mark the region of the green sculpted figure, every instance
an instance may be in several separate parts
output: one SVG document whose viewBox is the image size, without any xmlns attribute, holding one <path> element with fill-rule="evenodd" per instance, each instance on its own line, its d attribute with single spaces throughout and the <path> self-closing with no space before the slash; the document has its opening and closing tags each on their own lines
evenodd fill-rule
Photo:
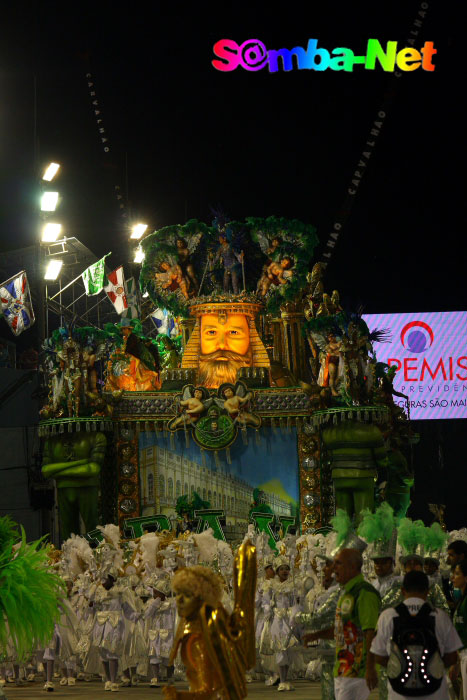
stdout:
<svg viewBox="0 0 467 700">
<path fill-rule="evenodd" d="M 81 515 L 87 532 L 93 530 L 98 522 L 98 497 L 99 477 L 105 454 L 107 442 L 105 435 L 99 432 L 81 433 L 63 434 L 47 440 L 44 448 L 42 474 L 47 478 L 55 479 L 57 487 L 61 541 L 67 539 L 72 533 L 79 534 L 80 530 L 79 516 Z"/>
<path fill-rule="evenodd" d="M 401 450 L 394 448 L 390 448 L 388 455 L 389 464 L 388 467 L 388 477 L 386 491 L 386 499 L 394 510 L 394 515 L 398 521 L 406 516 L 410 503 L 410 490 L 414 483 L 414 478 L 410 471 L 407 460 Z"/>
<path fill-rule="evenodd" d="M 375 482 L 377 478 L 378 468 L 387 468 L 388 464 L 387 454 L 382 433 L 376 425 L 348 420 L 334 426 L 323 430 L 322 437 L 325 447 L 331 461 L 332 477 L 335 489 L 336 509 L 340 508 L 346 511 L 350 517 L 355 515 L 358 523 L 361 511 L 366 508 L 374 511 L 374 498 Z"/>
</svg>

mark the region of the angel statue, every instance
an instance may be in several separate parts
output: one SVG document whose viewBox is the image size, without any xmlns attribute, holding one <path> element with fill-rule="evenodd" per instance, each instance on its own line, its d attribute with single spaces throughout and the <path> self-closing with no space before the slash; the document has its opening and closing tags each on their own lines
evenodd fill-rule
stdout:
<svg viewBox="0 0 467 700">
<path fill-rule="evenodd" d="M 256 428 L 260 427 L 261 423 L 261 419 L 259 415 L 246 411 L 248 403 L 253 397 L 253 393 L 247 390 L 246 385 L 241 381 L 237 381 L 235 385 L 228 383 L 222 384 L 218 390 L 218 397 L 214 399 L 217 405 L 225 410 L 233 421 L 243 427 L 249 425 Z"/>
<path fill-rule="evenodd" d="M 156 288 L 158 287 L 164 291 L 171 291 L 176 292 L 178 289 L 185 299 L 189 299 L 188 285 L 183 273 L 182 268 L 170 255 L 166 260 L 159 264 L 159 272 L 155 272 L 155 278 Z"/>
<path fill-rule="evenodd" d="M 317 333 L 311 333 L 313 340 L 320 350 L 320 369 L 317 384 L 322 387 L 329 387 L 333 396 L 339 396 L 338 385 L 343 373 L 344 367 L 342 355 L 342 339 L 330 328 L 325 334 Z"/>
<path fill-rule="evenodd" d="M 181 399 L 178 404 L 182 411 L 180 415 L 169 421 L 168 426 L 169 430 L 176 430 L 187 425 L 193 426 L 208 407 L 207 404 L 209 400 L 209 393 L 207 389 L 203 387 L 195 387 L 190 384 L 183 387 Z"/>
<path fill-rule="evenodd" d="M 173 685 L 165 687 L 163 691 L 166 700 L 207 700 L 218 698 L 225 700 L 240 700 L 247 696 L 245 672 L 255 666 L 255 625 L 254 621 L 256 578 L 256 550 L 248 539 L 240 546 L 235 558 L 233 569 L 234 607 L 232 614 L 228 614 L 220 602 L 223 592 L 223 583 L 215 572 L 204 566 L 183 567 L 175 572 L 172 585 L 176 598 L 177 609 L 180 620 L 168 664 L 173 664 L 180 648 L 189 684 L 189 691 L 177 690 Z"/>
<path fill-rule="evenodd" d="M 272 262 L 264 266 L 263 269 L 262 275 L 258 281 L 257 288 L 257 292 L 262 296 L 266 296 L 267 293 L 271 285 L 278 286 L 283 285 L 292 279 L 293 275 L 293 259 L 289 256 L 284 256 L 277 262 Z"/>
</svg>

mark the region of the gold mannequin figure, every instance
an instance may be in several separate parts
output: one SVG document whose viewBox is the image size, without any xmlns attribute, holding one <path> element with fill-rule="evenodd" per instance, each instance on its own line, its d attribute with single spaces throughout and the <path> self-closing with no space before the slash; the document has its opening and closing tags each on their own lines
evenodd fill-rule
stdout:
<svg viewBox="0 0 467 700">
<path fill-rule="evenodd" d="M 250 542 L 246 541 L 240 546 L 234 562 L 234 611 L 230 616 L 220 603 L 222 592 L 222 581 L 209 567 L 197 566 L 182 568 L 175 573 L 172 584 L 175 593 L 180 620 L 169 662 L 173 664 L 179 648 L 186 669 L 190 690 L 181 691 L 172 686 L 165 687 L 163 691 L 166 700 L 209 700 L 216 697 L 225 700 L 240 700 L 247 695 L 245 677 L 245 672 L 255 665 L 254 612 L 254 603 L 256 583 L 256 549 Z"/>
</svg>

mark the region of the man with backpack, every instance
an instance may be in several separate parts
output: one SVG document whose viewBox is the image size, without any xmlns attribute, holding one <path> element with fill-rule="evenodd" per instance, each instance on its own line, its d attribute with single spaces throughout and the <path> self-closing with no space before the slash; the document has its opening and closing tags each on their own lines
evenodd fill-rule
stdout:
<svg viewBox="0 0 467 700">
<path fill-rule="evenodd" d="M 387 668 L 389 700 L 398 700 L 402 698 L 415 697 L 428 700 L 448 700 L 448 690 L 444 670 L 456 662 L 458 649 L 462 648 L 462 643 L 448 615 L 443 611 L 433 607 L 426 602 L 429 590 L 429 579 L 422 571 L 412 570 L 405 575 L 402 585 L 403 602 L 396 607 L 384 610 L 378 619 L 377 632 L 371 645 L 367 668 L 367 679 L 370 690 L 374 687 L 371 669 L 377 663 Z"/>
</svg>

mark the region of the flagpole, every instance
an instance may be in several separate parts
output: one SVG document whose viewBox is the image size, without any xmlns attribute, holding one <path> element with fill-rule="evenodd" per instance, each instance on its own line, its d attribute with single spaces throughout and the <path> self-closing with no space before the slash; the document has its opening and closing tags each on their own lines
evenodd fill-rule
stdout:
<svg viewBox="0 0 467 700">
<path fill-rule="evenodd" d="M 76 278 L 71 281 L 64 287 L 58 292 L 51 297 L 49 297 L 49 300 L 53 300 L 55 297 L 59 296 L 62 292 L 73 284 L 77 281 L 82 277 L 82 273 L 76 277 Z"/>
<path fill-rule="evenodd" d="M 21 270 L 20 272 L 14 275 L 8 279 L 1 283 L 0 282 L 0 287 L 4 286 L 18 277 L 22 274 L 26 272 L 25 270 Z"/>
</svg>

